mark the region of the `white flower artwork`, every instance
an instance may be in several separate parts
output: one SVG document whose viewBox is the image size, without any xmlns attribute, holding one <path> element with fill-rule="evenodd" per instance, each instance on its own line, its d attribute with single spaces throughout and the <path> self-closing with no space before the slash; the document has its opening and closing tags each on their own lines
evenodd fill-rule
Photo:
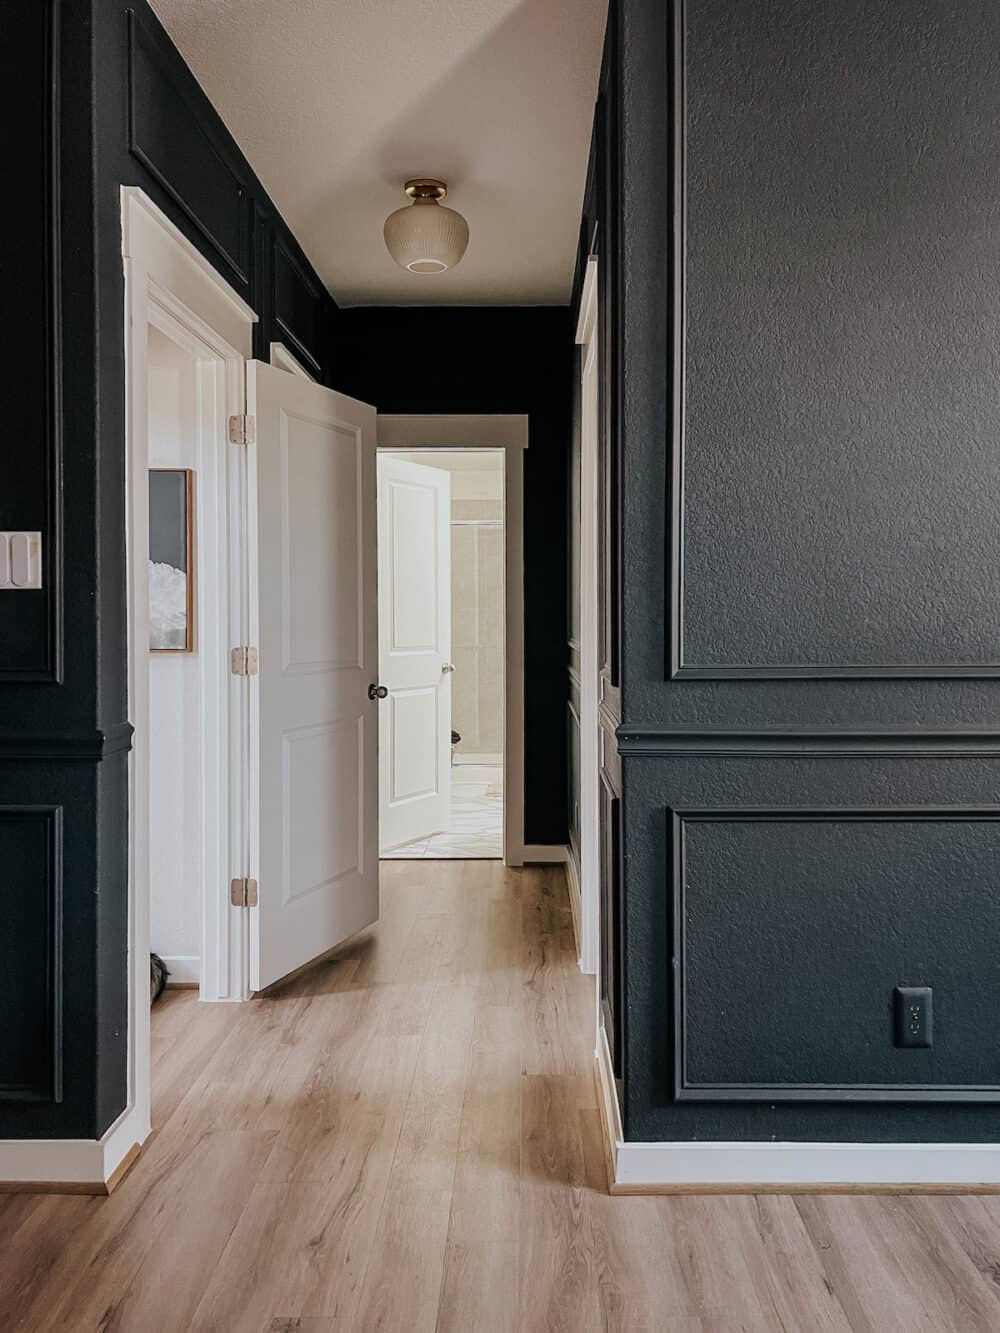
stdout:
<svg viewBox="0 0 1000 1333">
<path fill-rule="evenodd" d="M 187 645 L 187 575 L 170 564 L 149 560 L 149 598 L 150 648 L 155 651 L 183 651 Z"/>
<path fill-rule="evenodd" d="M 149 613 L 150 626 L 149 647 L 152 652 L 193 652 L 193 571 L 191 567 L 193 552 L 193 474 L 189 469 L 150 469 L 149 478 Z"/>
</svg>

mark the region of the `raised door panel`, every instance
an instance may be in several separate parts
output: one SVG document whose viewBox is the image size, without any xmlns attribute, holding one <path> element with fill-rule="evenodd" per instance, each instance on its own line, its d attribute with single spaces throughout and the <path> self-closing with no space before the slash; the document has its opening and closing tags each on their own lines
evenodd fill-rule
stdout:
<svg viewBox="0 0 1000 1333">
<path fill-rule="evenodd" d="M 283 413 L 281 427 L 282 541 L 282 669 L 287 673 L 311 673 L 360 667 L 364 632 L 362 561 L 362 443 L 353 429 L 293 413 Z M 326 570 L 337 572 L 320 597 L 316 597 L 316 576 Z"/>
</svg>

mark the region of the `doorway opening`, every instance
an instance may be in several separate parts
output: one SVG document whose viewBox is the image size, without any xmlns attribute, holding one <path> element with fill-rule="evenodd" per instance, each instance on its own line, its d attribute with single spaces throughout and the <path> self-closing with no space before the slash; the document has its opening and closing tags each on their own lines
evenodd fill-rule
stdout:
<svg viewBox="0 0 1000 1333">
<path fill-rule="evenodd" d="M 392 859 L 501 859 L 504 853 L 505 645 L 505 460 L 502 448 L 422 448 L 407 450 L 380 450 L 378 461 L 379 517 L 379 680 L 385 695 L 380 702 L 380 808 L 381 856 Z"/>
</svg>

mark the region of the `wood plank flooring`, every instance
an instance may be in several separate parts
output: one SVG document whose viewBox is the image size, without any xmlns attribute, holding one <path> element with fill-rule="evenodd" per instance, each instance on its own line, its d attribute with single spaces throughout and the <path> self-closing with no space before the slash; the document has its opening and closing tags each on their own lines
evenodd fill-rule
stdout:
<svg viewBox="0 0 1000 1333">
<path fill-rule="evenodd" d="M 201 1006 L 191 992 L 171 992 L 154 1010 L 155 1132 L 134 1169 L 110 1199 L 13 1195 L 0 1198 L 0 1330 L 139 1333 L 542 1333 L 735 1333 L 761 1330 L 895 1333 L 968 1333 L 1000 1329 L 1000 1197 L 611 1197 L 606 1193 L 603 1145 L 592 1072 L 593 983 L 576 970 L 563 871 L 552 867 L 509 872 L 495 862 L 415 862 L 384 864 L 382 922 L 285 986 L 245 1006 Z"/>
</svg>

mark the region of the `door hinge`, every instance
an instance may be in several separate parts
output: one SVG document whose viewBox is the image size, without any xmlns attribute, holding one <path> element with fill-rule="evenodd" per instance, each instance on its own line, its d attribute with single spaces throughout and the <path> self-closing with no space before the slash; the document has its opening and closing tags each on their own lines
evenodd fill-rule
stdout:
<svg viewBox="0 0 1000 1333">
<path fill-rule="evenodd" d="M 255 428 L 256 424 L 254 415 L 230 415 L 228 433 L 230 443 L 246 446 L 255 443 Z"/>
<path fill-rule="evenodd" d="M 235 907 L 256 907 L 258 902 L 258 885 L 256 879 L 243 877 L 231 880 L 231 905 Z"/>
<path fill-rule="evenodd" d="M 231 674 L 238 676 L 253 676 L 257 674 L 258 666 L 258 653 L 256 648 L 248 647 L 240 647 L 231 650 Z"/>
</svg>

